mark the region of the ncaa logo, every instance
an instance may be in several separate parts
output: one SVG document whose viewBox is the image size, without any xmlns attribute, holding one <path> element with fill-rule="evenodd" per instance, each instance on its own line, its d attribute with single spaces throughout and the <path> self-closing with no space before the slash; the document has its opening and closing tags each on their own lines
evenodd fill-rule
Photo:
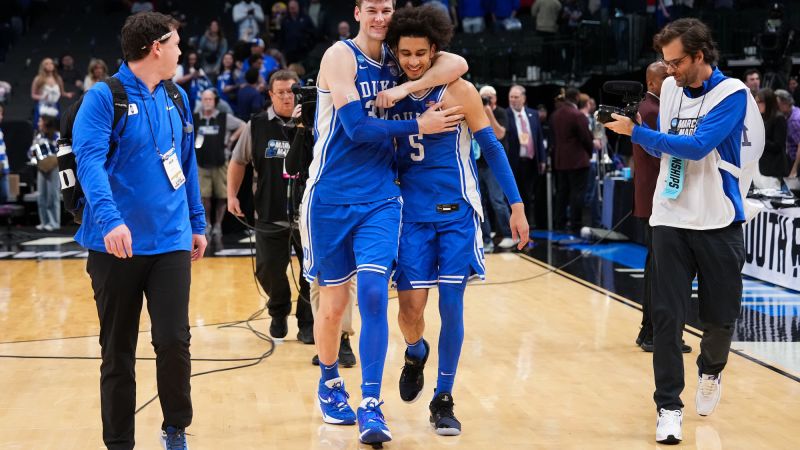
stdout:
<svg viewBox="0 0 800 450">
<path fill-rule="evenodd" d="M 677 117 L 672 119 L 671 118 L 670 126 L 671 128 L 676 129 L 678 128 L 679 120 Z"/>
<path fill-rule="evenodd" d="M 387 61 L 387 67 L 389 67 L 390 72 L 393 76 L 397 76 L 400 74 L 396 65 L 393 61 L 389 61 L 388 63 Z"/>
</svg>

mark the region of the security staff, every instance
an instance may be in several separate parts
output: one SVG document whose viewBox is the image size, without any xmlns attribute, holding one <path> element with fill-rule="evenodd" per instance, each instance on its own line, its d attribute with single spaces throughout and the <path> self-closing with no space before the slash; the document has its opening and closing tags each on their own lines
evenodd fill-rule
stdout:
<svg viewBox="0 0 800 450">
<path fill-rule="evenodd" d="M 237 197 L 247 164 L 252 164 L 254 171 L 254 198 L 256 221 L 256 277 L 269 298 L 267 306 L 271 318 L 270 335 L 275 338 L 283 338 L 288 334 L 287 317 L 291 311 L 291 289 L 286 272 L 290 259 L 290 244 L 302 266 L 303 253 L 298 231 L 290 226 L 287 210 L 288 175 L 285 169 L 285 159 L 296 131 L 292 116 L 296 101 L 290 87 L 300 79 L 293 71 L 279 70 L 270 77 L 269 90 L 272 106 L 255 116 L 247 123 L 233 152 L 228 171 L 228 211 L 239 217 L 243 216 Z M 309 302 L 309 285 L 298 269 L 298 281 L 300 288 L 300 297 L 297 302 L 298 340 L 308 344 L 314 344 L 313 319 Z"/>
</svg>

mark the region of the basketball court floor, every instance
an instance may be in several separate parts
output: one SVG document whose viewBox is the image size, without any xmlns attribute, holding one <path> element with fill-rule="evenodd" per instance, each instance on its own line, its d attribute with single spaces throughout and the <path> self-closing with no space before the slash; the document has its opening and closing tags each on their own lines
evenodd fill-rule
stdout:
<svg viewBox="0 0 800 450">
<path fill-rule="evenodd" d="M 651 356 L 633 345 L 641 318 L 639 306 L 643 249 L 633 244 L 556 244 L 563 236 L 539 232 L 535 245 L 522 254 L 503 253 L 487 255 L 487 282 L 470 285 L 465 300 L 466 335 L 454 392 L 456 414 L 464 428 L 461 437 L 438 437 L 429 426 L 427 407 L 435 382 L 436 353 L 432 354 L 426 369 L 428 395 L 410 406 L 399 399 L 397 384 L 403 361 L 403 340 L 396 323 L 397 299 L 389 300 L 390 340 L 383 385 L 384 412 L 394 437 L 386 449 L 656 449 Z M 247 325 L 265 334 L 270 320 L 263 315 L 242 324 L 266 302 L 256 288 L 247 246 L 233 244 L 194 265 L 191 304 L 194 422 L 188 430 L 191 449 L 368 449 L 357 441 L 357 428 L 324 425 L 314 399 L 320 370 L 309 363 L 316 350 L 295 340 L 296 323 L 290 320 L 289 336 L 273 346 L 248 329 Z M 0 449 L 102 449 L 100 417 L 98 320 L 81 251 L 66 238 L 0 252 Z M 716 413 L 704 419 L 695 413 L 693 398 L 697 382 L 695 360 L 699 347 L 696 319 L 690 318 L 684 340 L 695 349 L 685 356 L 686 384 L 682 448 L 706 449 L 800 449 L 800 419 L 800 294 L 755 280 L 746 280 L 744 302 L 723 384 L 723 396 Z M 161 416 L 156 394 L 154 356 L 149 341 L 149 322 L 144 312 L 140 327 L 136 428 L 137 449 L 157 449 Z M 426 313 L 427 337 L 436 348 L 439 325 L 435 290 Z M 360 366 L 341 371 L 357 405 Z M 561 270 L 554 269 L 575 260 Z"/>
</svg>

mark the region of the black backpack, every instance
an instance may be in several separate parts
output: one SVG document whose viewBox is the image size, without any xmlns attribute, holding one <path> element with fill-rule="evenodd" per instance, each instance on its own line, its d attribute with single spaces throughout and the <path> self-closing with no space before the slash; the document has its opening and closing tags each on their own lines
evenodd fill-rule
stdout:
<svg viewBox="0 0 800 450">
<path fill-rule="evenodd" d="M 72 149 L 73 125 L 84 96 L 82 95 L 77 101 L 72 104 L 63 112 L 60 125 L 60 138 L 58 142 L 58 164 L 61 189 L 65 208 L 74 216 L 74 222 L 81 224 L 86 201 L 85 196 L 77 176 L 77 164 Z M 104 81 L 109 87 L 113 96 L 114 113 L 111 136 L 106 160 L 110 159 L 114 153 L 126 127 L 129 108 L 128 97 L 124 87 L 118 78 L 110 77 Z M 164 80 L 164 86 L 169 96 L 177 107 L 183 123 L 186 123 L 186 109 L 181 95 L 176 85 L 170 80 Z M 115 131 L 119 123 L 125 117 L 121 130 L 115 136 Z M 185 126 L 184 131 L 188 131 Z"/>
</svg>

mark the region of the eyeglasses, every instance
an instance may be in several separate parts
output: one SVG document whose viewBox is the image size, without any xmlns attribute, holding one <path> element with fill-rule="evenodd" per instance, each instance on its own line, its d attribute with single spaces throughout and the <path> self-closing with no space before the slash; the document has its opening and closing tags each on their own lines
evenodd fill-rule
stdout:
<svg viewBox="0 0 800 450">
<path fill-rule="evenodd" d="M 285 97 L 292 96 L 295 94 L 290 90 L 286 91 L 269 91 L 274 95 L 280 97 Z"/>
<path fill-rule="evenodd" d="M 174 31 L 168 31 L 170 32 L 166 33 L 159 38 L 152 41 L 153 43 L 157 42 L 161 43 L 169 39 L 174 33 Z M 141 47 L 141 50 L 144 50 L 148 48 L 148 45 L 144 45 L 146 46 Z"/>
<path fill-rule="evenodd" d="M 670 68 L 674 70 L 678 68 L 678 67 L 686 57 L 691 56 L 688 54 L 686 54 L 680 58 L 676 60 L 668 61 L 662 58 L 661 57 L 661 62 L 662 62 Z"/>
</svg>

